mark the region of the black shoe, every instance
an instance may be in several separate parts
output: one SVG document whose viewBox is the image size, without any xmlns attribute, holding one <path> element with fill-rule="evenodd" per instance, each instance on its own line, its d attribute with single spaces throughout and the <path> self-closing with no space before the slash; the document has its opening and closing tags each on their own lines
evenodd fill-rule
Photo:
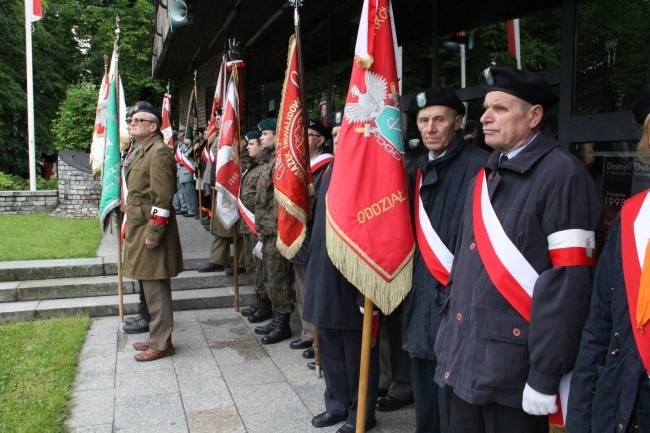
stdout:
<svg viewBox="0 0 650 433">
<path fill-rule="evenodd" d="M 259 308 L 259 305 L 260 304 L 256 303 L 248 307 L 244 308 L 240 311 L 240 314 L 245 317 L 249 317 L 256 312 Z"/>
<path fill-rule="evenodd" d="M 307 363 L 307 367 L 311 370 L 316 370 L 316 366 L 315 361 L 311 361 Z"/>
<path fill-rule="evenodd" d="M 308 359 L 313 359 L 315 356 L 313 347 L 309 347 L 311 348 L 307 348 L 302 354 L 303 358 Z"/>
<path fill-rule="evenodd" d="M 258 323 L 273 318 L 273 313 L 271 304 L 269 300 L 265 300 L 260 305 L 257 310 L 248 317 L 248 321 L 251 323 Z M 259 335 L 265 335 L 264 333 Z"/>
<path fill-rule="evenodd" d="M 206 231 L 210 231 L 210 229 L 209 225 L 204 225 L 203 227 Z"/>
<path fill-rule="evenodd" d="M 383 397 L 387 395 L 388 393 L 388 389 L 382 387 L 378 387 L 377 397 Z"/>
<path fill-rule="evenodd" d="M 225 268 L 225 275 L 228 276 L 234 276 L 234 267 L 227 267 L 229 268 Z M 242 268 L 238 268 L 238 275 L 244 274 L 246 273 L 246 269 Z"/>
<path fill-rule="evenodd" d="M 140 333 L 149 332 L 149 321 L 144 320 L 140 315 L 139 320 L 123 324 L 123 332 L 130 334 L 136 334 Z"/>
<path fill-rule="evenodd" d="M 407 400 L 402 400 L 386 395 L 386 396 L 378 398 L 377 403 L 376 410 L 382 412 L 388 412 L 395 411 L 401 408 L 410 404 L 414 401 L 412 398 Z"/>
<path fill-rule="evenodd" d="M 304 349 L 312 347 L 313 342 L 309 341 L 305 341 L 301 339 L 293 340 L 290 344 L 290 348 L 293 349 Z"/>
<path fill-rule="evenodd" d="M 179 215 L 186 215 L 187 213 L 187 211 L 182 211 L 177 213 Z"/>
<path fill-rule="evenodd" d="M 356 431 L 356 426 L 351 424 L 346 423 L 338 429 L 336 433 L 355 433 Z M 365 431 L 369 431 L 371 429 L 376 426 L 376 420 L 372 420 L 370 421 L 366 421 L 365 430 Z"/>
<path fill-rule="evenodd" d="M 220 265 L 212 263 L 207 263 L 209 264 L 197 270 L 199 273 L 218 272 L 223 271 L 224 269 L 222 265 Z"/>
<path fill-rule="evenodd" d="M 320 428 L 332 426 L 340 422 L 347 420 L 348 415 L 341 415 L 333 414 L 328 412 L 324 412 L 317 415 L 312 418 L 311 422 L 314 427 Z"/>
<path fill-rule="evenodd" d="M 292 334 L 290 327 L 286 327 L 284 328 L 278 328 L 274 329 L 266 335 L 261 339 L 261 343 L 265 345 L 277 343 L 291 338 Z"/>
<path fill-rule="evenodd" d="M 210 224 L 210 219 L 205 219 L 203 220 L 202 218 L 201 223 L 204 226 L 209 226 Z"/>
<path fill-rule="evenodd" d="M 124 320 L 124 324 L 129 324 L 138 321 L 141 317 L 142 316 L 139 315 L 135 316 L 129 317 Z"/>
<path fill-rule="evenodd" d="M 263 335 L 265 336 L 269 334 L 272 330 L 276 328 L 277 324 L 277 322 L 279 319 L 277 313 L 270 322 L 264 325 L 258 326 L 254 329 L 254 333 L 258 335 Z M 251 318 L 249 316 L 249 322 Z"/>
<path fill-rule="evenodd" d="M 193 213 L 186 213 L 182 215 L 185 217 L 193 217 L 196 215 Z"/>
</svg>

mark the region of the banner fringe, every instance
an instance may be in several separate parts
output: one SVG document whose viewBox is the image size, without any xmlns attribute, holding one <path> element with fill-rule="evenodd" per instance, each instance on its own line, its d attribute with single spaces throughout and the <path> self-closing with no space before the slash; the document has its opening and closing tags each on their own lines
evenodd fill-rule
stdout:
<svg viewBox="0 0 650 433">
<path fill-rule="evenodd" d="M 348 280 L 365 296 L 371 299 L 376 306 L 385 314 L 390 314 L 404 299 L 410 290 L 412 282 L 413 262 L 409 261 L 390 282 L 386 281 L 371 267 L 356 254 L 332 228 L 328 223 L 326 234 L 326 241 L 327 251 L 333 263 Z"/>
</svg>

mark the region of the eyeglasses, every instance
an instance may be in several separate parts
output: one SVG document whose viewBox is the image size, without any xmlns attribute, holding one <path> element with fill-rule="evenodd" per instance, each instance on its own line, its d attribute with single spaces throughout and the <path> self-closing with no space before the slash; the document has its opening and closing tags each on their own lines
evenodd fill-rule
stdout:
<svg viewBox="0 0 650 433">
<path fill-rule="evenodd" d="M 148 122 L 153 123 L 153 121 L 147 119 L 139 118 L 131 118 L 129 122 L 129 123 L 133 123 L 134 122 L 137 124 L 144 122 Z"/>
<path fill-rule="evenodd" d="M 314 134 L 308 133 L 308 136 L 311 137 L 317 137 L 319 138 L 324 136 L 318 134 Z"/>
</svg>

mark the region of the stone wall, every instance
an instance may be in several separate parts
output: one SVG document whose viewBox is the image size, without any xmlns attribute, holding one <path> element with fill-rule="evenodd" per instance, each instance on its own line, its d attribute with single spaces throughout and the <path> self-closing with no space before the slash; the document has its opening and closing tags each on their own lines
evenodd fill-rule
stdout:
<svg viewBox="0 0 650 433">
<path fill-rule="evenodd" d="M 45 190 L 41 191 L 0 191 L 0 214 L 25 214 L 49 212 L 54 210 L 57 206 L 58 202 L 58 191 L 54 190 Z"/>
<path fill-rule="evenodd" d="M 88 163 L 88 153 L 69 151 L 60 152 L 57 166 L 58 186 L 58 207 L 51 213 L 54 215 L 63 216 L 71 218 L 78 218 L 93 217 L 97 216 L 99 203 L 101 196 L 101 183 L 92 179 L 91 173 L 91 169 Z"/>
</svg>

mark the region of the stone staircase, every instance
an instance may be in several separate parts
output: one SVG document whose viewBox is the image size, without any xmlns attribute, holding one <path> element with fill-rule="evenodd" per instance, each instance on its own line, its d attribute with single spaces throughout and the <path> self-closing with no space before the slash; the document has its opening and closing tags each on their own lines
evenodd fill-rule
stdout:
<svg viewBox="0 0 650 433">
<path fill-rule="evenodd" d="M 22 320 L 79 314 L 87 314 L 92 317 L 118 315 L 118 288 L 117 265 L 106 257 L 79 259 L 4 262 L 0 263 L 0 323 Z M 226 276 L 224 272 L 200 273 L 195 270 L 206 263 L 205 255 L 195 259 L 191 255 L 184 260 L 185 270 L 177 277 L 172 279 L 172 295 L 174 310 L 206 309 L 213 308 L 234 307 L 234 296 L 233 277 Z M 139 298 L 139 287 L 137 281 L 123 278 L 123 301 L 125 315 L 137 313 Z M 252 303 L 255 296 L 246 274 L 239 275 L 239 297 L 241 306 Z"/>
</svg>

